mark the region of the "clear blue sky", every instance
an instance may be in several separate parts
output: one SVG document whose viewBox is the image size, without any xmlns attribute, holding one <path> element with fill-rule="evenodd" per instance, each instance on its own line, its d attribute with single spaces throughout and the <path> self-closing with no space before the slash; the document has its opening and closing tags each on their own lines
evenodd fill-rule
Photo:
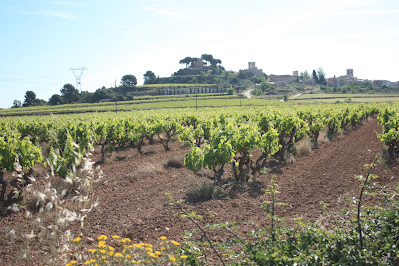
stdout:
<svg viewBox="0 0 399 266">
<path fill-rule="evenodd" d="M 247 62 L 252 61 L 267 74 L 291 74 L 293 70 L 308 71 L 322 67 L 328 76 L 344 75 L 347 68 L 353 68 L 357 78 L 399 80 L 399 1 L 393 0 L 276 1 L 272 0 L 203 0 L 199 1 L 181 0 L 116 0 L 112 1 L 98 0 L 0 0 L 0 51 L 1 55 L 0 72 L 0 108 L 10 107 L 15 99 L 23 101 L 26 90 L 33 90 L 39 98 L 47 100 L 52 95 L 60 92 L 61 87 L 67 83 L 75 84 L 75 78 L 69 68 L 85 66 L 89 69 L 82 76 L 83 90 L 93 91 L 103 86 L 109 87 L 120 80 L 123 75 L 133 73 L 142 84 L 144 72 L 151 70 L 160 76 L 168 76 L 180 68 L 178 61 L 186 56 L 199 57 L 204 53 L 208 53 L 221 60 L 226 69 L 236 71 L 247 68 Z"/>
</svg>

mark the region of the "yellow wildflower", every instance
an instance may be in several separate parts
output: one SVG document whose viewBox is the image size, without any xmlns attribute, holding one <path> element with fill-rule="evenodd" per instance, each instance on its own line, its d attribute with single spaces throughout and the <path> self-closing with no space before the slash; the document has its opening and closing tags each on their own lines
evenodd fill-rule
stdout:
<svg viewBox="0 0 399 266">
<path fill-rule="evenodd" d="M 165 236 L 161 236 L 160 239 L 163 240 L 167 240 L 167 237 Z"/>
<path fill-rule="evenodd" d="M 171 259 L 169 260 L 173 262 L 176 261 L 175 257 L 173 256 L 172 256 L 168 259 Z"/>
<path fill-rule="evenodd" d="M 106 250 L 100 250 L 100 253 L 105 254 L 106 252 Z"/>
<path fill-rule="evenodd" d="M 157 255 L 161 255 L 162 253 L 158 251 L 155 251 L 156 256 Z"/>
<path fill-rule="evenodd" d="M 112 238 L 115 239 L 119 239 L 121 237 L 117 235 L 113 235 Z"/>
<path fill-rule="evenodd" d="M 107 240 L 107 236 L 103 235 L 100 235 L 98 238 L 98 240 Z"/>
<path fill-rule="evenodd" d="M 180 258 L 185 259 L 189 257 L 186 255 L 181 255 Z"/>
<path fill-rule="evenodd" d="M 175 241 L 171 241 L 171 243 L 177 246 L 181 244 Z"/>
<path fill-rule="evenodd" d="M 114 251 L 114 248 L 112 246 L 108 246 L 109 250 Z"/>
<path fill-rule="evenodd" d="M 89 252 L 95 253 L 97 250 L 98 249 L 88 249 Z"/>
<path fill-rule="evenodd" d="M 121 257 L 124 256 L 120 253 L 115 253 L 115 257 Z"/>
<path fill-rule="evenodd" d="M 79 237 L 77 237 L 73 239 L 73 242 L 80 242 L 82 239 Z"/>
<path fill-rule="evenodd" d="M 146 250 L 152 252 L 152 248 L 148 247 L 146 247 Z"/>
<path fill-rule="evenodd" d="M 108 252 L 107 255 L 111 257 L 112 255 L 113 257 L 114 252 L 112 251 Z"/>
<path fill-rule="evenodd" d="M 98 243 L 98 247 L 101 248 L 106 248 L 107 246 L 105 241 L 101 241 Z"/>
</svg>

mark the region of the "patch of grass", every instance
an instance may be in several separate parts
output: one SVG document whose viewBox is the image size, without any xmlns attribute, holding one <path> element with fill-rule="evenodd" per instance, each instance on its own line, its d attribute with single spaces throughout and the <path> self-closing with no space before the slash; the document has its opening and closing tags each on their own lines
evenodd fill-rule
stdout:
<svg viewBox="0 0 399 266">
<path fill-rule="evenodd" d="M 192 203 L 208 201 L 212 199 L 214 193 L 215 187 L 214 183 L 203 181 L 204 182 L 199 182 L 194 186 L 187 192 L 186 197 L 187 201 Z"/>
<path fill-rule="evenodd" d="M 183 163 L 181 160 L 175 159 L 174 158 L 169 160 L 168 161 L 164 166 L 166 168 L 182 168 L 184 164 Z"/>
</svg>

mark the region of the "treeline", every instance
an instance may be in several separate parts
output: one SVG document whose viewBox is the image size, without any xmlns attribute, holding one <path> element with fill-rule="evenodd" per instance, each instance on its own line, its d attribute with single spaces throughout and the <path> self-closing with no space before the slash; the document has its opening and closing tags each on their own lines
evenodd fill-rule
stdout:
<svg viewBox="0 0 399 266">
<path fill-rule="evenodd" d="M 94 92 L 80 91 L 71 84 L 65 84 L 61 89 L 59 94 L 53 94 L 48 101 L 37 99 L 35 92 L 31 91 L 27 91 L 24 97 L 25 98 L 23 104 L 21 101 L 17 100 L 14 101 L 12 108 L 35 106 L 50 105 L 56 105 L 78 103 L 95 103 L 107 101 L 107 102 L 114 101 L 122 101 L 133 100 L 133 96 L 128 93 L 135 91 L 137 83 L 137 78 L 133 75 L 129 74 L 122 77 L 119 87 L 109 88 L 103 87 L 98 89 Z"/>
<path fill-rule="evenodd" d="M 368 80 L 366 81 L 359 81 L 348 83 L 345 84 L 339 87 L 331 86 L 327 86 L 321 87 L 321 90 L 327 93 L 342 93 L 346 94 L 347 93 L 351 94 L 362 93 L 382 93 L 399 92 L 399 86 L 390 86 L 384 85 L 380 87 L 374 86 L 372 82 Z"/>
</svg>

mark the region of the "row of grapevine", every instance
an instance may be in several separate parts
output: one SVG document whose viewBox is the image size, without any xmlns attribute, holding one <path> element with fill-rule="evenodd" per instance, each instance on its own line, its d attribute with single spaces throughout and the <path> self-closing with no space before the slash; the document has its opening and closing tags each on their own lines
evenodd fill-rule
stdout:
<svg viewBox="0 0 399 266">
<path fill-rule="evenodd" d="M 257 173 L 266 166 L 266 161 L 270 156 L 275 155 L 283 162 L 293 150 L 295 143 L 307 135 L 317 145 L 317 139 L 321 131 L 326 127 L 331 134 L 339 130 L 339 129 L 357 125 L 369 116 L 374 114 L 379 110 L 371 107 L 360 106 L 360 107 L 345 108 L 340 110 L 304 108 L 299 111 L 281 111 L 271 110 L 254 113 L 236 114 L 227 115 L 223 113 L 219 116 L 201 118 L 197 116 L 189 117 L 185 119 L 187 125 L 180 135 L 180 140 L 192 145 L 192 149 L 185 157 L 185 165 L 195 173 L 204 168 L 212 170 L 219 184 L 226 165 L 231 164 L 236 181 L 244 182 L 249 180 L 249 176 Z"/>
<path fill-rule="evenodd" d="M 378 135 L 379 139 L 387 146 L 387 155 L 388 159 L 392 162 L 396 158 L 399 156 L 399 110 L 396 108 L 389 107 L 381 110 L 378 116 L 378 118 L 382 126 L 382 133 Z"/>
</svg>

